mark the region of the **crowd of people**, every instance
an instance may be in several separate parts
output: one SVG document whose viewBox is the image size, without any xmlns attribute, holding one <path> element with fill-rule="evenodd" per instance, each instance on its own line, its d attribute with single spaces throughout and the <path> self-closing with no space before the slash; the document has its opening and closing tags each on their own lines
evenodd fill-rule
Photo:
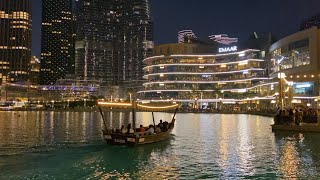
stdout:
<svg viewBox="0 0 320 180">
<path fill-rule="evenodd" d="M 159 124 L 155 126 L 151 124 L 147 127 L 143 127 L 143 125 L 140 125 L 140 127 L 135 129 L 135 132 L 134 130 L 131 124 L 128 124 L 126 128 L 122 124 L 121 129 L 117 129 L 113 132 L 125 134 L 133 134 L 134 132 L 142 133 L 153 134 L 157 134 L 159 133 L 168 131 L 169 128 L 170 130 L 170 123 L 169 123 L 166 121 L 163 122 L 161 119 Z"/>
<path fill-rule="evenodd" d="M 282 109 L 279 107 L 278 107 L 275 118 L 275 124 L 288 124 L 293 123 L 297 125 L 300 125 L 300 123 L 317 123 L 317 115 L 318 113 L 316 109 L 310 108 L 294 108 Z"/>
</svg>

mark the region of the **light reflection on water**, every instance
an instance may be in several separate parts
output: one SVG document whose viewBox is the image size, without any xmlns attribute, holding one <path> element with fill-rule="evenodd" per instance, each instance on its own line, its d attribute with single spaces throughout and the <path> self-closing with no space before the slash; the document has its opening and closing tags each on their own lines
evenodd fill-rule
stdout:
<svg viewBox="0 0 320 180">
<path fill-rule="evenodd" d="M 174 130 L 172 139 L 155 144 L 131 148 L 106 145 L 101 138 L 101 130 L 104 126 L 99 113 L 79 112 L 0 112 L 0 179 L 48 179 L 52 178 L 63 179 L 95 178 L 100 179 L 201 179 L 259 178 L 272 179 L 282 178 L 305 179 L 319 179 L 320 163 L 319 134 L 277 133 L 272 133 L 270 128 L 271 118 L 248 115 L 187 114 L 178 114 L 176 126 Z M 132 114 L 111 112 L 105 114 L 108 128 L 119 128 L 122 124 L 126 125 L 131 122 Z M 137 127 L 141 124 L 146 126 L 153 123 L 151 113 L 137 113 Z M 160 113 L 155 113 L 156 124 L 161 119 L 171 122 L 172 114 Z"/>
</svg>

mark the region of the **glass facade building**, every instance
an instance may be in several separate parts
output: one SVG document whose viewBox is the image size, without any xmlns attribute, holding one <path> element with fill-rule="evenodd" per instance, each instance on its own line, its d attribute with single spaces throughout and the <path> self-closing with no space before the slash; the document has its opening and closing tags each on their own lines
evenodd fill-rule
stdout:
<svg viewBox="0 0 320 180">
<path fill-rule="evenodd" d="M 77 76 L 85 79 L 100 80 L 104 82 L 108 85 L 123 85 L 130 86 L 142 80 L 143 72 L 143 59 L 152 54 L 153 43 L 152 28 L 153 25 L 150 18 L 149 4 L 147 0 L 135 0 L 131 1 L 119 0 L 114 0 L 110 1 L 100 0 L 91 1 L 77 0 L 75 4 L 76 37 L 75 70 Z"/>
<path fill-rule="evenodd" d="M 247 97 L 251 94 L 256 94 L 252 91 L 253 85 L 270 78 L 265 77 L 264 61 L 259 50 L 248 49 L 243 51 L 223 54 L 201 55 L 182 55 L 156 56 L 144 59 L 146 66 L 144 69 L 145 73 L 144 77 L 148 82 L 144 84 L 144 90 L 139 92 L 141 99 L 152 100 L 165 100 L 186 101 L 193 101 L 201 97 L 204 101 L 217 98 L 217 96 L 223 100 L 230 99 L 239 99 Z"/>
<path fill-rule="evenodd" d="M 43 0 L 42 5 L 42 19 L 41 60 L 41 75 L 40 84 L 46 85 L 53 84 L 59 79 L 65 78 L 66 75 L 74 73 L 74 28 L 72 10 L 72 0 Z"/>
<path fill-rule="evenodd" d="M 320 30 L 316 27 L 312 28 L 298 32 L 282 39 L 275 43 L 270 47 L 270 67 L 271 77 L 276 78 L 279 73 L 285 73 L 287 81 L 293 82 L 293 92 L 294 96 L 299 97 L 315 97 L 319 96 L 319 87 L 320 67 L 319 69 L 320 61 Z"/>
<path fill-rule="evenodd" d="M 28 81 L 29 75 L 29 65 L 31 57 L 31 42 L 32 32 L 31 5 L 31 0 L 1 0 L 0 3 L 0 84 L 8 82 L 23 82 Z"/>
<path fill-rule="evenodd" d="M 112 1 L 96 0 L 79 0 L 75 2 L 75 16 L 76 32 L 75 55 L 75 72 L 78 77 L 85 80 L 89 79 L 94 80 L 101 80 L 111 83 L 113 80 L 112 74 L 114 74 L 118 66 L 114 60 L 113 56 L 114 52 L 113 44 L 114 40 L 114 26 L 116 14 L 114 10 L 114 5 Z"/>
</svg>

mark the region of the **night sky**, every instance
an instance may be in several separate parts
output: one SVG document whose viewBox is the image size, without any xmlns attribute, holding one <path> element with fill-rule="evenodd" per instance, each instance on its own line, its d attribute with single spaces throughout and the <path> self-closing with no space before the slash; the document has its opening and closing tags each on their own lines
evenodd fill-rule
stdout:
<svg viewBox="0 0 320 180">
<path fill-rule="evenodd" d="M 153 19 L 155 24 L 154 29 L 155 40 L 156 44 L 169 43 L 173 43 L 177 41 L 177 33 L 179 30 L 192 29 L 198 37 L 203 38 L 213 34 L 229 34 L 230 37 L 237 37 L 241 40 L 245 40 L 251 32 L 272 32 L 278 38 L 280 38 L 298 31 L 301 21 L 317 13 L 320 13 L 320 0 L 151 0 L 151 10 Z M 41 0 L 33 0 L 33 54 L 40 57 Z"/>
</svg>

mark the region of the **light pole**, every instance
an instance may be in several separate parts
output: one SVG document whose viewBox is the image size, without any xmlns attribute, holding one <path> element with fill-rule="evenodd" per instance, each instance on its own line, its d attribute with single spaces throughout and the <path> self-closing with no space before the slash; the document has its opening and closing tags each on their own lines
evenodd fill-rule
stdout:
<svg viewBox="0 0 320 180">
<path fill-rule="evenodd" d="M 54 109 L 54 102 L 56 101 L 52 100 L 52 109 Z"/>
<path fill-rule="evenodd" d="M 67 102 L 67 106 L 69 109 L 69 105 L 70 101 L 68 98 Z"/>
<path fill-rule="evenodd" d="M 86 107 L 86 99 L 84 99 L 84 107 Z"/>
<path fill-rule="evenodd" d="M 218 94 L 215 94 L 216 98 L 215 108 L 217 111 L 218 105 Z"/>
<path fill-rule="evenodd" d="M 129 93 L 130 102 L 132 105 L 132 93 Z"/>
<path fill-rule="evenodd" d="M 203 101 L 203 92 L 201 90 L 200 95 L 200 108 L 202 111 Z"/>
</svg>

